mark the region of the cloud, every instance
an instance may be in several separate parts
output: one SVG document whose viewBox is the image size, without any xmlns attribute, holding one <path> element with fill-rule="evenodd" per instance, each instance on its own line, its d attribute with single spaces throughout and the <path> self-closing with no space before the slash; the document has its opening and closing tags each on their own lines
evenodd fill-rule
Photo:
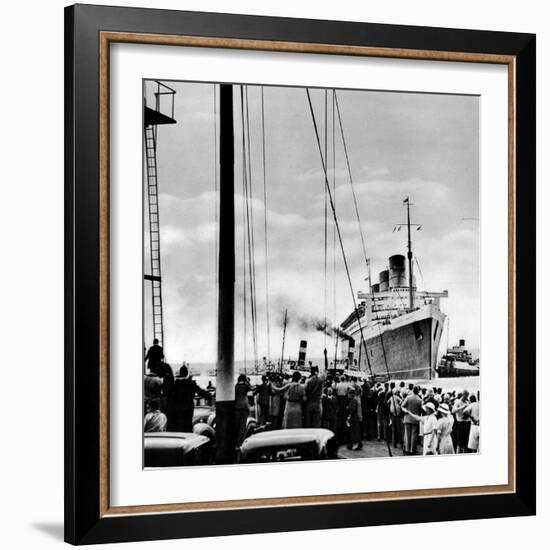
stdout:
<svg viewBox="0 0 550 550">
<path fill-rule="evenodd" d="M 479 249 L 477 224 L 460 224 L 460 217 L 478 215 L 477 148 L 477 100 L 452 97 L 346 91 L 339 94 L 362 229 L 374 281 L 393 253 L 406 253 L 406 232 L 392 233 L 394 225 L 405 221 L 404 197 L 411 196 L 413 222 L 423 224 L 423 230 L 413 234 L 413 248 L 423 274 L 415 267 L 418 282 L 430 290 L 449 289 L 450 298 L 442 303 L 451 316 L 451 338 L 463 335 L 474 343 L 479 314 Z M 262 164 L 258 90 L 250 90 L 252 154 L 252 179 L 256 272 L 259 354 L 267 353 L 267 300 L 271 319 L 269 348 L 273 357 L 281 353 L 282 328 L 279 321 L 286 306 L 311 316 L 340 322 L 354 307 L 338 241 L 333 248 L 333 213 L 328 212 L 327 274 L 325 278 L 325 214 L 324 177 L 303 90 L 275 88 L 265 90 L 267 205 L 263 202 Z M 168 357 L 193 361 L 215 361 L 217 324 L 216 253 L 217 235 L 213 119 L 213 85 L 174 83 L 178 91 L 176 106 L 177 125 L 164 128 L 159 143 L 159 172 L 161 236 Z M 365 290 L 367 272 L 343 150 L 338 140 L 335 204 L 354 291 Z M 235 151 L 236 287 L 236 358 L 243 357 L 243 273 L 242 170 L 240 142 L 237 138 Z M 285 354 L 296 355 L 299 338 L 307 338 L 309 356 L 318 356 L 326 344 L 334 353 L 334 341 L 327 335 L 311 332 L 291 322 L 288 328 Z M 268 227 L 269 301 L 265 296 L 266 268 L 263 221 L 266 212 Z M 250 316 L 248 311 L 246 356 L 252 355 Z M 145 299 L 146 323 L 150 323 L 150 300 Z M 322 98 L 319 92 L 316 111 L 320 113 Z M 336 259 L 336 275 L 333 266 L 333 254 Z"/>
<path fill-rule="evenodd" d="M 389 168 L 385 167 L 379 167 L 363 166 L 359 172 L 359 174 L 362 174 L 370 178 L 381 178 L 387 176 L 389 176 L 391 172 L 390 172 Z"/>
<path fill-rule="evenodd" d="M 325 174 L 322 168 L 317 169 L 313 168 L 294 176 L 294 180 L 298 182 L 307 182 L 318 181 L 323 182 L 325 178 Z M 335 170 L 336 179 L 349 178 L 347 169 L 342 168 Z M 331 170 L 329 170 L 328 175 L 329 181 L 332 181 L 333 176 L 334 172 Z"/>
<path fill-rule="evenodd" d="M 446 200 L 450 192 L 449 188 L 440 182 L 424 180 L 420 178 L 412 178 L 405 180 L 372 180 L 364 182 L 354 183 L 354 189 L 357 196 L 363 198 L 367 203 L 374 202 L 379 205 L 381 203 L 389 203 L 397 205 L 402 204 L 403 199 L 409 196 L 412 202 L 419 204 L 437 203 Z"/>
</svg>

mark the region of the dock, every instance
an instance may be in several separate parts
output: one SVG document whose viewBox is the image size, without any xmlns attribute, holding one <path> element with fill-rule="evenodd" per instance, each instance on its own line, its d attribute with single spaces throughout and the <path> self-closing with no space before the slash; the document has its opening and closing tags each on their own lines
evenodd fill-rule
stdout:
<svg viewBox="0 0 550 550">
<path fill-rule="evenodd" d="M 342 445 L 338 448 L 338 458 L 344 459 L 384 458 L 388 458 L 389 456 L 387 443 L 383 441 L 371 440 L 363 440 L 363 445 L 362 449 L 353 451 L 348 449 L 346 444 Z M 391 448 L 392 455 L 400 457 L 403 456 L 403 452 L 401 448 Z"/>
</svg>

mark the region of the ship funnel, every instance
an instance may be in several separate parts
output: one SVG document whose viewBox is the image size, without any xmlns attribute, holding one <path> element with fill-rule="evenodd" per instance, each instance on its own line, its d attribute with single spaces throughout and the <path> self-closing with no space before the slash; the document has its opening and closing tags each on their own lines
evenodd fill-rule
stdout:
<svg viewBox="0 0 550 550">
<path fill-rule="evenodd" d="M 459 342 L 459 346 L 461 347 L 465 347 L 465 341 L 464 339 L 460 339 Z"/>
<path fill-rule="evenodd" d="M 389 288 L 398 288 L 407 287 L 405 263 L 405 256 L 398 254 L 390 257 L 389 260 Z"/>
<path fill-rule="evenodd" d="M 301 339 L 298 357 L 298 366 L 304 366 L 305 364 L 306 359 L 307 341 Z"/>
<path fill-rule="evenodd" d="M 379 273 L 379 290 L 380 292 L 384 292 L 388 290 L 389 288 L 389 270 L 384 270 Z"/>
<path fill-rule="evenodd" d="M 380 290 L 380 284 L 378 283 L 376 283 L 372 285 L 371 290 L 372 293 L 378 293 Z"/>
</svg>

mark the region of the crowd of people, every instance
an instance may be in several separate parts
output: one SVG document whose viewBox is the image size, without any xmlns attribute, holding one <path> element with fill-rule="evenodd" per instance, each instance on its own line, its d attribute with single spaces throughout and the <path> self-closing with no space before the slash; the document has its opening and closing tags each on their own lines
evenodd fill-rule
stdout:
<svg viewBox="0 0 550 550">
<path fill-rule="evenodd" d="M 261 424 L 269 422 L 274 429 L 282 428 L 321 427 L 332 430 L 340 443 L 353 450 L 361 449 L 365 440 L 383 441 L 407 455 L 426 454 L 444 454 L 478 452 L 479 446 L 479 407 L 478 396 L 469 394 L 468 390 L 443 392 L 442 388 L 433 387 L 429 388 L 403 382 L 374 383 L 343 374 L 339 375 L 331 371 L 320 377 L 317 367 L 312 366 L 308 377 L 297 371 L 291 375 L 275 373 L 262 375 L 262 383 L 254 387 L 249 384 L 243 374 L 238 385 L 242 385 L 241 395 L 255 395 Z"/>
<path fill-rule="evenodd" d="M 364 441 L 377 440 L 402 451 L 404 455 L 428 455 L 478 452 L 479 446 L 479 395 L 470 395 L 467 390 L 445 392 L 439 387 L 423 387 L 410 383 L 390 381 L 374 383 L 330 370 L 320 376 L 318 367 L 310 364 L 308 377 L 298 370 L 292 373 L 270 372 L 262 375 L 260 383 L 253 385 L 245 374 L 239 375 L 235 388 L 235 410 L 236 444 L 240 445 L 246 436 L 249 416 L 255 416 L 257 425 L 267 429 L 326 428 L 334 432 L 339 444 L 345 444 L 351 450 L 361 450 Z M 211 382 L 206 389 L 200 388 L 190 375 L 187 365 L 183 365 L 175 378 L 170 366 L 164 363 L 162 349 L 156 342 L 146 355 L 148 371 L 144 379 L 145 405 L 144 431 L 192 431 L 193 415 L 196 399 L 201 398 L 210 404 L 215 397 L 215 390 Z"/>
<path fill-rule="evenodd" d="M 145 356 L 148 371 L 144 377 L 144 432 L 162 431 L 177 432 L 193 432 L 193 414 L 197 398 L 203 398 L 208 404 L 213 401 L 214 389 L 212 385 L 205 389 L 201 388 L 189 374 L 188 366 L 184 364 L 180 368 L 176 377 L 170 365 L 164 362 L 164 356 L 162 348 L 156 340 Z"/>
</svg>

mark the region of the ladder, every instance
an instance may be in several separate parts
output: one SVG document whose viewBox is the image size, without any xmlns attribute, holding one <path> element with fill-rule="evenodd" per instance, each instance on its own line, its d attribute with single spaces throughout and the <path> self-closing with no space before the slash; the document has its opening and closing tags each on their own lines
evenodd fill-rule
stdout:
<svg viewBox="0 0 550 550">
<path fill-rule="evenodd" d="M 149 214 L 150 254 L 150 275 L 145 275 L 145 279 L 151 281 L 152 291 L 153 333 L 154 338 L 158 339 L 160 345 L 164 347 L 163 315 L 161 277 L 160 236 L 158 193 L 157 172 L 156 143 L 156 125 L 149 125 L 145 127 L 145 141 L 147 184 L 148 210 Z"/>
</svg>

